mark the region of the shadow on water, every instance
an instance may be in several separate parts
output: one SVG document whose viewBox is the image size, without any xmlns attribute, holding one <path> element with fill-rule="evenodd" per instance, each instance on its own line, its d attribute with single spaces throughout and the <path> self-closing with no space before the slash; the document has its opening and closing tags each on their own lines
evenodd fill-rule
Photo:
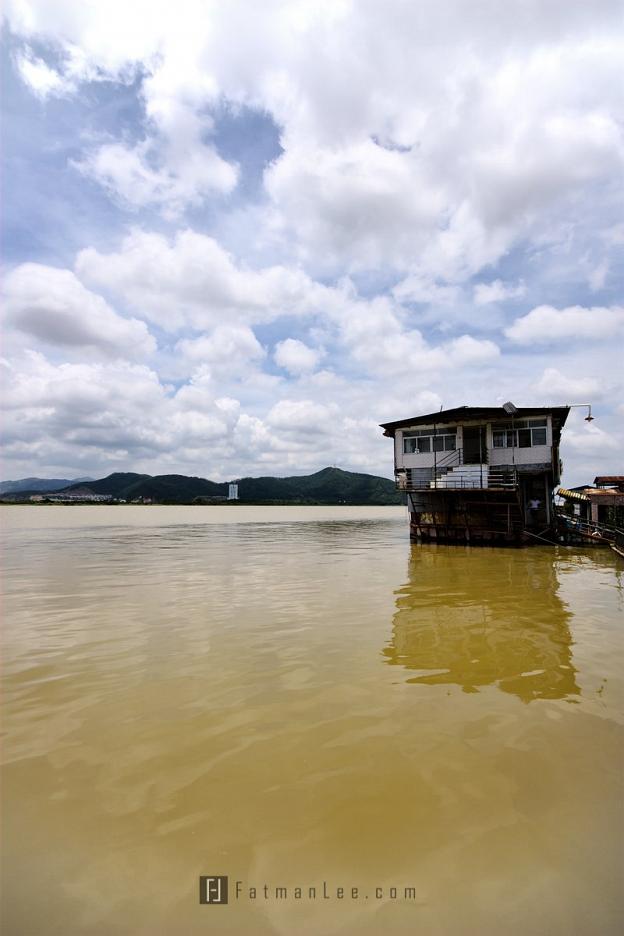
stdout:
<svg viewBox="0 0 624 936">
<path fill-rule="evenodd" d="M 480 687 L 494 685 L 503 692 L 515 695 L 526 703 L 536 699 L 564 699 L 580 695 L 571 653 L 570 613 L 558 595 L 559 586 L 553 551 L 536 548 L 519 551 L 414 545 L 410 549 L 407 582 L 397 591 L 392 638 L 383 652 L 386 662 L 416 672 L 406 682 L 419 685 L 460 685 L 465 692 L 478 692 Z"/>
</svg>

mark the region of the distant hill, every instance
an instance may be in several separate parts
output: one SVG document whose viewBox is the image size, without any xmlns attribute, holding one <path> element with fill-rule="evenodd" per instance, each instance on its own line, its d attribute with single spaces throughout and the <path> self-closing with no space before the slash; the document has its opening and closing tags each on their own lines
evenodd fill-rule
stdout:
<svg viewBox="0 0 624 936">
<path fill-rule="evenodd" d="M 307 476 L 244 478 L 238 481 L 240 499 L 249 502 L 268 500 L 276 500 L 315 504 L 402 504 L 402 496 L 396 492 L 394 482 L 386 478 L 364 474 L 348 472 L 337 468 L 329 467 Z"/>
<path fill-rule="evenodd" d="M 339 504 L 364 505 L 368 504 L 387 505 L 403 503 L 402 497 L 395 489 L 394 482 L 386 478 L 328 467 L 308 476 L 244 478 L 238 481 L 239 500 L 246 503 Z M 115 473 L 103 479 L 88 483 L 75 483 L 64 488 L 67 493 L 79 488 L 83 491 L 86 487 L 95 494 L 107 494 L 125 500 L 149 499 L 157 503 L 186 504 L 228 496 L 228 484 L 213 482 L 203 478 L 178 475 L 151 476 L 133 473 Z"/>
<path fill-rule="evenodd" d="M 133 473 L 114 473 L 103 479 L 92 481 L 86 485 L 82 482 L 69 483 L 63 490 L 69 493 L 74 489 L 88 487 L 89 490 L 96 494 L 107 494 L 117 497 L 125 498 L 125 492 L 135 484 L 137 484 L 146 479 L 150 479 L 150 475 Z"/>
<path fill-rule="evenodd" d="M 0 494 L 8 493 L 31 492 L 52 492 L 61 490 L 72 484 L 91 482 L 93 479 L 89 477 L 70 479 L 46 479 L 34 477 L 17 480 L 9 480 L 4 482 L 0 482 Z"/>
</svg>

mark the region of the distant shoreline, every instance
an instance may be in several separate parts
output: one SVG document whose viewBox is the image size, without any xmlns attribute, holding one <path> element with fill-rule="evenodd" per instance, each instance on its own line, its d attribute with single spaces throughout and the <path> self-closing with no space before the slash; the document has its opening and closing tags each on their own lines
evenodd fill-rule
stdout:
<svg viewBox="0 0 624 936">
<path fill-rule="evenodd" d="M 95 507 L 99 508 L 150 507 L 246 507 L 254 506 L 269 507 L 275 506 L 294 507 L 398 507 L 406 505 L 397 503 L 351 502 L 338 501 L 316 502 L 267 500 L 259 501 L 217 501 L 213 503 L 201 502 L 122 503 L 116 502 L 91 502 L 87 501 L 75 502 L 32 501 L 28 500 L 18 501 L 0 500 L 0 507 L 31 507 L 35 508 L 48 507 Z"/>
</svg>

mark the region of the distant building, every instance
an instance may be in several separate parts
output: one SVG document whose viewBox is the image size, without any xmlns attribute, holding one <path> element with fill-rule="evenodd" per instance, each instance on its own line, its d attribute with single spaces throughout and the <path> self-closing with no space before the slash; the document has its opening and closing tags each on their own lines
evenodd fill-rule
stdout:
<svg viewBox="0 0 624 936">
<path fill-rule="evenodd" d="M 507 404 L 503 407 L 460 407 L 383 424 L 384 435 L 394 440 L 395 476 L 398 488 L 406 492 L 410 517 L 411 538 L 425 541 L 463 543 L 527 544 L 548 533 L 554 525 L 553 492 L 559 481 L 561 469 L 559 455 L 560 436 L 570 407 L 517 407 Z"/>
<path fill-rule="evenodd" d="M 569 516 L 591 525 L 603 525 L 624 528 L 624 476 L 596 476 L 593 486 L 587 485 L 572 489 L 560 488 L 556 493 L 565 503 Z"/>
<path fill-rule="evenodd" d="M 238 492 L 238 483 L 230 483 L 228 490 L 228 500 L 238 500 L 239 497 Z"/>
<path fill-rule="evenodd" d="M 96 494 L 90 488 L 81 487 L 64 492 L 47 493 L 43 495 L 45 501 L 52 503 L 70 504 L 71 503 L 104 503 L 111 502 L 114 498 L 109 494 Z"/>
<path fill-rule="evenodd" d="M 624 475 L 611 475 L 609 476 L 597 476 L 594 480 L 594 487 L 600 489 L 614 489 L 624 494 Z"/>
</svg>

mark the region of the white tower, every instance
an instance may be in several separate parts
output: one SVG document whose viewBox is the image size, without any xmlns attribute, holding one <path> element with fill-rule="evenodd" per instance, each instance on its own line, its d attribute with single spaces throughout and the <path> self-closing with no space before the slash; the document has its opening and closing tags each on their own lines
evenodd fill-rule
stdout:
<svg viewBox="0 0 624 936">
<path fill-rule="evenodd" d="M 238 500 L 238 484 L 234 483 L 230 483 L 228 491 L 228 500 Z"/>
</svg>

